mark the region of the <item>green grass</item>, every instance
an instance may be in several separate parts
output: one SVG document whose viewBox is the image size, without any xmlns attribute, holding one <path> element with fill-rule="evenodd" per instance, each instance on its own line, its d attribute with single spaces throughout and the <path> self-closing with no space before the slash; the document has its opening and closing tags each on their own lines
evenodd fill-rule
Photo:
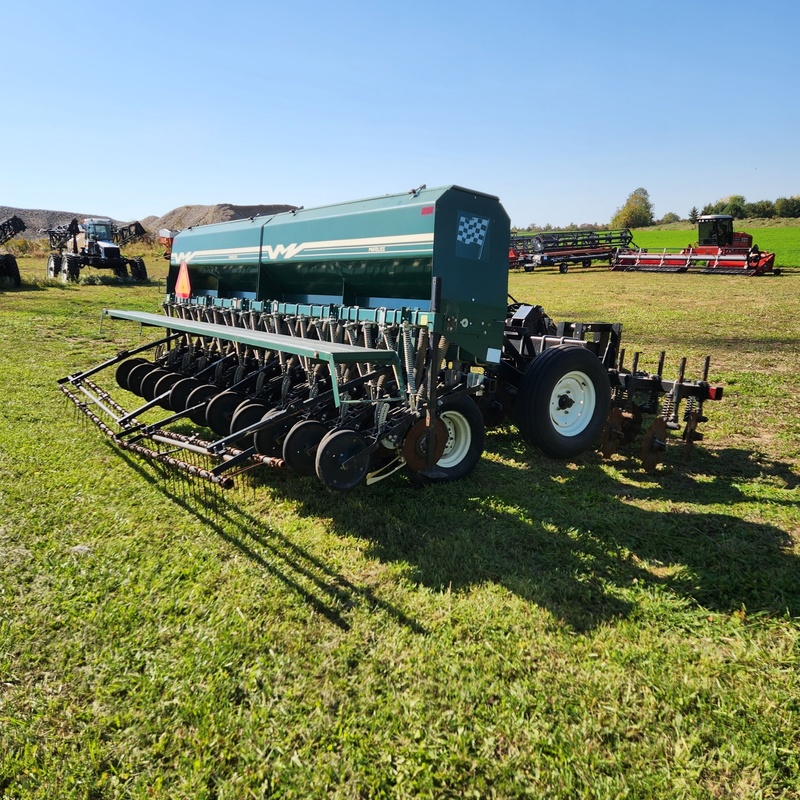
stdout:
<svg viewBox="0 0 800 800">
<path fill-rule="evenodd" d="M 309 797 L 794 798 L 800 796 L 800 415 L 800 270 L 769 278 L 614 273 L 598 268 L 511 274 L 511 294 L 543 305 L 555 318 L 621 319 L 629 352 L 642 348 L 653 366 L 659 349 L 667 349 L 670 374 L 683 354 L 695 372 L 704 353 L 712 353 L 712 380 L 725 383 L 726 399 L 710 406 L 705 440 L 687 464 L 675 443 L 656 473 L 648 476 L 625 454 L 605 462 L 593 453 L 570 465 L 538 457 L 510 427 L 489 433 L 486 454 L 471 477 L 455 484 L 419 489 L 400 476 L 343 496 L 322 491 L 316 481 L 274 471 L 225 495 L 176 481 L 113 449 L 60 398 L 55 379 L 141 341 L 134 325 L 98 321 L 103 306 L 159 310 L 165 267 L 148 257 L 151 285 L 62 285 L 41 280 L 44 261 L 22 260 L 23 288 L 0 294 L 0 349 L 4 388 L 0 416 L 0 796 L 6 798 L 217 798 Z"/>
</svg>

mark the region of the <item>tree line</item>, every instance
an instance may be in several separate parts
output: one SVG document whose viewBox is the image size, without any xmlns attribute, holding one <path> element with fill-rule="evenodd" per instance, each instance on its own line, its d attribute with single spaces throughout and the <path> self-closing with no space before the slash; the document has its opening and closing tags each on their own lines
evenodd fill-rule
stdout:
<svg viewBox="0 0 800 800">
<path fill-rule="evenodd" d="M 800 195 L 779 198 L 775 200 L 762 200 L 748 203 L 743 195 L 732 195 L 721 199 L 714 203 L 706 203 L 699 212 L 696 206 L 690 209 L 686 218 L 692 224 L 696 223 L 698 216 L 708 214 L 727 214 L 737 219 L 750 218 L 800 218 Z M 616 210 L 609 225 L 600 225 L 587 223 L 579 224 L 571 223 L 560 230 L 637 228 L 682 221 L 684 218 L 673 212 L 669 212 L 659 219 L 655 218 L 653 207 L 648 191 L 640 186 L 629 195 L 624 205 Z M 532 223 L 525 230 L 536 232 L 555 230 L 550 224 L 541 227 Z"/>
<path fill-rule="evenodd" d="M 714 214 L 727 214 L 737 219 L 748 218 L 800 218 L 800 196 L 784 197 L 773 200 L 762 200 L 749 203 L 743 195 L 732 195 L 721 199 L 714 203 L 707 203 L 699 212 L 695 206 L 691 208 L 687 217 L 691 223 L 695 223 L 699 215 Z M 681 221 L 681 217 L 672 211 L 659 220 L 655 219 L 648 191 L 640 187 L 630 194 L 625 204 L 617 210 L 611 221 L 611 227 L 616 228 L 646 227 L 655 224 Z"/>
</svg>

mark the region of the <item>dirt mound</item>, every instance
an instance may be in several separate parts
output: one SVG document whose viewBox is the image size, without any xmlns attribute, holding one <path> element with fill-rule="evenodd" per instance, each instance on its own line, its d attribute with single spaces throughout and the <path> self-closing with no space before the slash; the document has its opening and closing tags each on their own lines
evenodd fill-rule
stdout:
<svg viewBox="0 0 800 800">
<path fill-rule="evenodd" d="M 236 205 L 226 203 L 213 205 L 188 205 L 177 208 L 160 217 L 152 215 L 138 221 L 150 232 L 157 234 L 160 229 L 165 228 L 180 230 L 192 226 L 245 218 L 253 216 L 267 216 L 282 212 L 293 210 L 295 206 L 284 204 Z M 26 229 L 20 236 L 29 240 L 43 238 L 41 230 L 54 228 L 60 225 L 67 225 L 75 218 L 80 220 L 87 217 L 107 217 L 109 215 L 35 209 L 23 209 L 5 206 L 0 206 L 0 222 L 16 215 L 26 224 Z M 130 220 L 113 220 L 124 225 Z"/>
<path fill-rule="evenodd" d="M 74 218 L 81 219 L 94 216 L 102 217 L 104 215 L 84 213 L 34 209 L 23 209 L 4 206 L 0 206 L 0 222 L 14 216 L 20 217 L 26 226 L 26 230 L 19 236 L 29 240 L 41 238 L 45 235 L 39 232 L 43 229 L 51 229 L 61 225 L 68 225 Z"/>
<path fill-rule="evenodd" d="M 295 206 L 283 204 L 261 205 L 246 205 L 219 204 L 215 205 L 188 205 L 177 208 L 160 217 L 153 216 L 140 220 L 143 226 L 149 231 L 156 232 L 163 228 L 175 230 L 181 230 L 189 227 L 257 216 L 266 216 L 293 210 Z"/>
</svg>

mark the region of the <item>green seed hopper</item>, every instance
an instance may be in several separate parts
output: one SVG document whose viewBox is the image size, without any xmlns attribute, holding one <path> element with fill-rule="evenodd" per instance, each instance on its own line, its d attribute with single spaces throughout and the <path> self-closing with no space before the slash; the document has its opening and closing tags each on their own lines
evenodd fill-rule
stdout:
<svg viewBox="0 0 800 800">
<path fill-rule="evenodd" d="M 431 189 L 424 187 L 405 193 L 187 229 L 173 240 L 164 314 L 106 309 L 105 316 L 165 329 L 163 337 L 60 381 L 63 392 L 119 446 L 193 476 L 228 487 L 237 471 L 257 465 L 287 466 L 301 475 L 315 475 L 330 489 L 343 490 L 374 482 L 402 470 L 418 482 L 435 483 L 463 478 L 472 471 L 483 453 L 485 428 L 510 420 L 530 444 L 550 457 L 574 458 L 598 443 L 607 455 L 640 433 L 644 413 L 656 416 L 643 441 L 644 466 L 652 470 L 663 456 L 669 430 L 681 429 L 687 449 L 698 439 L 704 401 L 721 397 L 721 389 L 708 384 L 708 358 L 699 381 L 686 380 L 684 359 L 677 380 L 663 380 L 664 354 L 654 375 L 638 369 L 638 353 L 626 369 L 619 323 L 553 322 L 539 306 L 508 301 L 509 218 L 497 197 L 454 186 Z M 130 412 L 95 380 L 95 375 L 114 365 L 116 384 L 138 400 Z M 192 455 L 213 459 L 211 468 L 193 462 Z"/>
<path fill-rule="evenodd" d="M 498 198 L 456 187 L 421 189 L 409 193 L 194 228 L 178 233 L 173 245 L 167 291 L 174 292 L 181 265 L 186 264 L 193 297 L 240 299 L 262 303 L 279 303 L 282 308 L 321 307 L 370 309 L 364 316 L 377 317 L 382 310 L 418 312 L 417 319 L 480 359 L 499 362 L 507 302 L 507 279 L 500 268 L 507 257 L 510 232 L 509 219 Z M 442 287 L 438 309 L 431 290 L 434 284 Z"/>
</svg>

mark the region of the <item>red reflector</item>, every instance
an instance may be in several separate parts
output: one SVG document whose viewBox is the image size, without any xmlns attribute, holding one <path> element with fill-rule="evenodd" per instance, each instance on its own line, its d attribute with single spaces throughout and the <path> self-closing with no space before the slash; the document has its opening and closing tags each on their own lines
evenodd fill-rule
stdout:
<svg viewBox="0 0 800 800">
<path fill-rule="evenodd" d="M 175 287 L 175 294 L 178 298 L 185 299 L 189 299 L 191 295 L 191 289 L 187 263 L 186 261 L 182 261 Z"/>
<path fill-rule="evenodd" d="M 421 215 L 429 215 L 434 213 L 434 206 L 425 206 L 421 208 Z"/>
<path fill-rule="evenodd" d="M 710 386 L 708 390 L 708 398 L 711 400 L 720 400 L 723 395 L 723 387 L 719 386 Z"/>
</svg>

